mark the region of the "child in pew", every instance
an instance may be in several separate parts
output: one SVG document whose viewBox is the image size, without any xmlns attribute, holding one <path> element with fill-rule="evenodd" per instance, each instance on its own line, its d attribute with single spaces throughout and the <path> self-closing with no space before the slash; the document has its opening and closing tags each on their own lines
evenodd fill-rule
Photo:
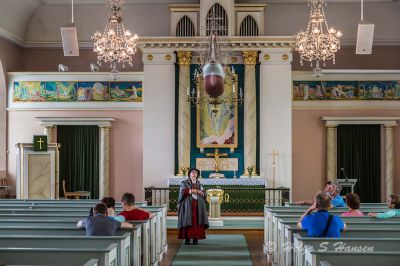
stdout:
<svg viewBox="0 0 400 266">
<path fill-rule="evenodd" d="M 388 202 L 388 207 L 393 210 L 391 210 L 383 213 L 369 213 L 368 216 L 373 217 L 385 219 L 385 218 L 389 218 L 397 216 L 400 216 L 400 197 L 397 195 L 390 195 L 390 199 L 388 199 L 387 204 Z"/>
<path fill-rule="evenodd" d="M 112 218 L 107 216 L 107 207 L 104 203 L 100 203 L 95 205 L 93 209 L 93 217 L 89 217 L 85 219 L 78 222 L 77 225 L 78 228 L 85 228 L 87 236 L 115 236 L 117 229 L 121 228 L 130 228 L 134 225 L 124 222 L 122 223 Z"/>
<path fill-rule="evenodd" d="M 113 218 L 118 221 L 120 222 L 124 222 L 125 221 L 125 217 L 121 215 L 115 215 L 115 200 L 111 197 L 104 197 L 101 201 L 101 203 L 105 204 L 107 206 L 108 216 L 109 217 Z"/>
<path fill-rule="evenodd" d="M 308 230 L 308 237 L 331 237 L 340 238 L 340 231 L 346 230 L 346 225 L 339 216 L 329 214 L 328 211 L 331 206 L 331 199 L 330 195 L 326 192 L 319 192 L 316 196 L 314 203 L 300 218 L 297 225 L 298 229 L 303 230 Z M 312 213 L 315 209 L 317 211 Z"/>
<path fill-rule="evenodd" d="M 117 215 L 124 216 L 127 221 L 132 220 L 146 220 L 153 216 L 152 215 L 151 213 L 145 210 L 139 208 L 134 205 L 135 203 L 135 198 L 133 194 L 131 193 L 125 193 L 122 197 L 122 199 L 121 199 L 124 211 L 123 211 Z"/>
<path fill-rule="evenodd" d="M 342 213 L 341 217 L 360 217 L 365 215 L 360 211 L 359 212 L 360 204 L 360 199 L 358 195 L 354 193 L 348 193 L 346 196 L 346 203 L 349 209 L 347 212 Z"/>
</svg>

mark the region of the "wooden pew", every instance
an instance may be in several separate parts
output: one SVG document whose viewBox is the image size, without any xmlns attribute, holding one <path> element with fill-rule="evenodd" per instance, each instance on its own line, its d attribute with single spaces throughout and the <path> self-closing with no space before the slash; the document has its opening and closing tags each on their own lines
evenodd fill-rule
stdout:
<svg viewBox="0 0 400 266">
<path fill-rule="evenodd" d="M 346 231 L 341 233 L 341 237 L 350 238 L 356 237 L 361 238 L 374 234 L 379 236 L 383 238 L 400 238 L 400 227 L 396 224 L 397 225 L 389 224 L 384 225 L 374 224 L 354 224 L 348 223 L 348 228 Z M 286 224 L 284 227 L 284 235 L 279 237 L 276 244 L 278 248 L 283 243 L 294 243 L 293 234 L 297 233 L 303 237 L 307 237 L 307 232 L 298 230 L 297 225 L 291 224 L 290 225 Z M 291 265 L 293 256 L 292 249 L 286 252 L 282 249 L 278 249 L 276 253 L 274 253 L 275 261 L 279 261 L 279 265 Z"/>
<path fill-rule="evenodd" d="M 86 236 L 85 229 L 78 229 L 72 226 L 62 227 L 63 226 L 55 227 L 49 227 L 46 225 L 29 226 L 28 225 L 24 226 L 0 226 L 0 236 L 4 237 L 12 235 L 13 236 L 76 236 Z M 142 225 L 134 225 L 134 228 L 126 229 L 121 229 L 117 231 L 117 236 L 122 236 L 127 233 L 131 234 L 130 241 L 130 255 L 133 265 L 151 265 L 150 261 L 148 259 L 148 264 L 143 264 L 143 259 L 142 261 L 143 254 L 141 254 L 142 248 Z"/>
<path fill-rule="evenodd" d="M 67 266 L 76 265 L 82 265 L 91 259 L 97 259 L 100 265 L 107 265 L 112 266 L 117 264 L 117 244 L 113 244 L 100 248 L 25 248 L 0 248 L 0 263 L 16 265 L 63 265 Z"/>
<path fill-rule="evenodd" d="M 9 247 L 16 248 L 28 248 L 32 247 L 39 248 L 89 248 L 104 248 L 104 245 L 108 246 L 113 243 L 117 244 L 118 252 L 118 265 L 125 266 L 131 265 L 131 239 L 131 233 L 126 233 L 121 236 L 101 237 L 73 236 L 32 236 L 10 235 L 2 235 L 0 238 L 0 248 L 5 248 Z M 140 266 L 137 262 L 132 264 Z"/>
<path fill-rule="evenodd" d="M 378 234 L 371 234 L 366 235 L 366 238 L 348 238 L 347 236 L 344 238 L 318 238 L 302 237 L 298 234 L 294 234 L 293 257 L 293 261 L 295 266 L 302 266 L 306 265 L 305 256 L 304 256 L 306 248 L 311 248 L 316 251 L 326 251 L 333 250 L 339 253 L 346 252 L 346 248 L 361 247 L 357 249 L 360 252 L 367 253 L 385 251 L 400 251 L 400 238 L 383 238 Z M 351 252 L 350 248 L 347 252 Z"/>
</svg>

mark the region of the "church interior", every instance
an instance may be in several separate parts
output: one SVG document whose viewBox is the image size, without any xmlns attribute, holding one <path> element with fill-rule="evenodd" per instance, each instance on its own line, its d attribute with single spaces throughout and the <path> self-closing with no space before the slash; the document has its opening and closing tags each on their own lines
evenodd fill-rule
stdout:
<svg viewBox="0 0 400 266">
<path fill-rule="evenodd" d="M 280 265 L 336 266 L 341 265 L 397 265 L 400 260 L 400 73 L 400 1 L 396 0 L 0 0 L 0 265 L 183 265 Z"/>
</svg>

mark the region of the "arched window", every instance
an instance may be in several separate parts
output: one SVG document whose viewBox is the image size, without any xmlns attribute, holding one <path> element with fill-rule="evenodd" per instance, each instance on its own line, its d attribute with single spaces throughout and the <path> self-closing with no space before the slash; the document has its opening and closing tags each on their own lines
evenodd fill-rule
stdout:
<svg viewBox="0 0 400 266">
<path fill-rule="evenodd" d="M 227 36 L 228 34 L 228 18 L 227 14 L 225 10 L 220 4 L 216 3 L 210 9 L 207 14 L 206 25 L 207 29 L 206 31 L 206 35 L 209 36 L 211 32 L 210 27 L 212 26 L 210 22 L 211 22 L 210 19 L 214 17 L 214 18 L 218 18 L 216 20 L 216 25 L 218 36 Z"/>
<path fill-rule="evenodd" d="M 249 15 L 245 17 L 245 18 L 242 22 L 240 28 L 240 36 L 259 36 L 259 32 L 257 23 L 253 17 Z"/>
<path fill-rule="evenodd" d="M 180 19 L 177 25 L 176 30 L 176 36 L 180 37 L 184 37 L 195 36 L 195 29 L 194 25 L 192 21 L 189 17 L 185 15 L 185 16 Z"/>
</svg>

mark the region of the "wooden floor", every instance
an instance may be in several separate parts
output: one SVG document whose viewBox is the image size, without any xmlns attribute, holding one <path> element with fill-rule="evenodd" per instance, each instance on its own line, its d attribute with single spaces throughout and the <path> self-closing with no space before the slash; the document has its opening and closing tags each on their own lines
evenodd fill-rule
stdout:
<svg viewBox="0 0 400 266">
<path fill-rule="evenodd" d="M 263 230 L 208 230 L 206 234 L 241 234 L 245 235 L 247 243 L 254 266 L 263 266 L 270 265 L 267 260 L 267 256 L 263 255 Z M 161 265 L 166 266 L 171 265 L 174 258 L 181 244 L 182 240 L 177 239 L 177 229 L 168 229 L 168 250 L 166 255 L 162 261 Z"/>
</svg>

